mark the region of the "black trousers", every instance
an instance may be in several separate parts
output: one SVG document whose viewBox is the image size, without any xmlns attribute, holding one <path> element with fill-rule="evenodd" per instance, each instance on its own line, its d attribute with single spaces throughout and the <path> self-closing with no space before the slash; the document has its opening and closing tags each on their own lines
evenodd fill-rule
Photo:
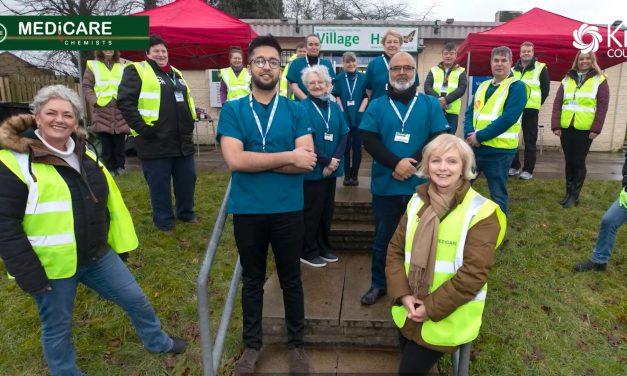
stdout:
<svg viewBox="0 0 627 376">
<path fill-rule="evenodd" d="M 401 359 L 399 369 L 399 375 L 429 375 L 429 372 L 437 362 L 444 354 L 444 353 L 426 348 L 406 338 L 399 332 L 399 343 L 401 354 Z"/>
<path fill-rule="evenodd" d="M 565 163 L 565 174 L 567 189 L 577 197 L 578 197 L 587 173 L 586 164 L 586 160 L 592 141 L 589 137 L 589 130 L 578 130 L 573 127 L 568 128 L 562 128 L 560 139 L 562 148 L 564 153 Z"/>
<path fill-rule="evenodd" d="M 539 110 L 531 109 L 525 109 L 522 116 L 522 126 L 523 138 L 525 147 L 524 152 L 524 164 L 522 170 L 532 174 L 534 170 L 536 162 L 536 156 L 538 133 L 538 118 Z M 511 167 L 519 170 L 521 166 L 520 157 L 520 150 L 518 150 L 512 163 Z"/>
<path fill-rule="evenodd" d="M 305 232 L 303 248 L 300 256 L 305 259 L 310 260 L 318 256 L 331 252 L 331 247 L 329 241 L 329 236 L 333 217 L 336 182 L 336 178 L 328 178 L 319 180 L 304 180 L 304 214 Z"/>
<path fill-rule="evenodd" d="M 283 295 L 288 342 L 290 348 L 303 346 L 304 324 L 304 299 L 301 279 L 299 258 L 304 230 L 303 216 L 302 211 L 285 213 L 252 215 L 244 214 L 233 214 L 234 234 L 243 270 L 242 277 L 243 340 L 246 347 L 258 349 L 262 347 L 262 318 L 264 286 L 266 271 L 266 262 L 268 251 L 268 244 L 272 246 L 278 276 Z"/>
<path fill-rule="evenodd" d="M 125 144 L 126 134 L 118 134 L 98 133 L 98 136 L 101 143 L 101 158 L 105 166 L 111 173 L 119 169 L 125 167 Z"/>
</svg>

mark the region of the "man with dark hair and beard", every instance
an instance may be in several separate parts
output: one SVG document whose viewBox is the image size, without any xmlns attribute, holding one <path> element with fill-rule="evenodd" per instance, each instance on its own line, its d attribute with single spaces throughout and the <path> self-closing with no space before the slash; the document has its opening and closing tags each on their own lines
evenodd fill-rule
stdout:
<svg viewBox="0 0 627 376">
<path fill-rule="evenodd" d="M 268 245 L 271 244 L 283 296 L 291 373 L 307 374 L 309 366 L 308 359 L 303 349 L 304 323 L 304 302 L 299 260 L 304 234 L 303 201 L 303 174 L 314 169 L 316 162 L 311 126 L 300 104 L 279 95 L 277 87 L 281 72 L 280 65 L 281 47 L 273 36 L 261 36 L 254 39 L 248 47 L 249 62 L 248 67 L 252 77 L 252 89 L 250 95 L 234 101 L 226 102 L 221 112 L 217 132 L 223 155 L 228 167 L 232 172 L 231 189 L 227 204 L 228 213 L 233 214 L 234 235 L 243 271 L 242 276 L 243 341 L 245 349 L 235 370 L 236 375 L 253 374 L 262 344 L 262 309 Z"/>
<path fill-rule="evenodd" d="M 373 158 L 371 180 L 372 204 L 375 220 L 375 237 L 373 248 L 371 270 L 372 274 L 371 287 L 361 298 L 361 304 L 371 305 L 386 293 L 385 264 L 388 244 L 411 197 L 415 192 L 415 187 L 427 181 L 415 175 L 417 166 L 422 158 L 422 149 L 433 137 L 450 129 L 437 99 L 421 93 L 416 93 L 415 84 L 416 63 L 413 57 L 405 52 L 398 52 L 389 61 L 389 82 L 386 95 L 377 98 L 370 103 L 358 128 L 362 131 L 363 145 Z"/>
</svg>

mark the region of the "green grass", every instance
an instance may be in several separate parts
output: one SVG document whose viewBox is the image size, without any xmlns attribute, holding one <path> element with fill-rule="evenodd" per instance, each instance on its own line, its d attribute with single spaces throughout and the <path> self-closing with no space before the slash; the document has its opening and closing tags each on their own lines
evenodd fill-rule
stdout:
<svg viewBox="0 0 627 376">
<path fill-rule="evenodd" d="M 563 182 L 542 180 L 516 181 L 510 183 L 511 213 L 505 244 L 498 251 L 497 260 L 490 278 L 490 291 L 480 337 L 473 344 L 471 373 L 475 375 L 627 375 L 627 225 L 620 230 L 608 273 L 572 274 L 572 264 L 587 259 L 594 244 L 600 217 L 618 194 L 618 182 L 587 181 L 583 191 L 580 206 L 569 210 L 562 209 L 557 203 L 563 193 Z M 228 178 L 227 174 L 199 173 L 196 198 L 197 212 L 202 220 L 196 225 L 177 223 L 173 236 L 167 236 L 153 229 L 146 185 L 138 172 L 117 179 L 133 217 L 142 247 L 131 254 L 130 268 L 150 300 L 168 333 L 191 339 L 191 347 L 183 356 L 152 355 L 145 351 L 123 311 L 81 287 L 76 298 L 73 333 L 80 367 L 89 375 L 201 375 L 201 359 L 196 298 L 196 279 Z M 33 300 L 5 276 L 4 267 L 0 262 L 0 299 L 3 303 L 0 318 L 0 375 L 43 375 L 47 372 L 41 351 L 39 322 Z M 237 255 L 232 234 L 232 224 L 229 220 L 218 252 L 210 282 L 210 296 L 214 335 Z M 228 375 L 239 352 L 241 331 L 241 310 L 237 302 L 223 356 L 222 375 Z M 486 193 L 485 182 L 479 181 L 477 190 Z"/>
</svg>

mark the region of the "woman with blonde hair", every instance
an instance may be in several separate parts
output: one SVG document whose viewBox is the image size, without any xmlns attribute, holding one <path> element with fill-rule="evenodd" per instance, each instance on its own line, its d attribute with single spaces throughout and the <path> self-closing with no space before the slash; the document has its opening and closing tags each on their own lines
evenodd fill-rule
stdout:
<svg viewBox="0 0 627 376">
<path fill-rule="evenodd" d="M 572 66 L 562 81 L 555 98 L 551 121 L 551 128 L 554 134 L 559 137 L 564 154 L 565 162 L 566 193 L 560 204 L 565 208 L 571 208 L 578 205 L 580 193 L 586 177 L 586 158 L 592 142 L 601 132 L 607 112 L 609 101 L 609 86 L 603 72 L 597 64 L 595 52 L 584 53 L 579 51 L 576 56 Z"/>
<path fill-rule="evenodd" d="M 428 183 L 418 186 L 389 244 L 386 263 L 386 275 L 388 294 L 392 299 L 392 317 L 400 332 L 401 361 L 398 374 L 426 375 L 444 352 L 454 352 L 458 346 L 472 341 L 478 336 L 487 292 L 487 278 L 494 262 L 496 248 L 501 244 L 506 228 L 506 218 L 498 205 L 476 192 L 470 185 L 470 181 L 476 177 L 473 151 L 464 141 L 450 134 L 444 134 L 437 137 L 423 148 L 423 158 L 417 173 L 428 179 Z"/>
</svg>

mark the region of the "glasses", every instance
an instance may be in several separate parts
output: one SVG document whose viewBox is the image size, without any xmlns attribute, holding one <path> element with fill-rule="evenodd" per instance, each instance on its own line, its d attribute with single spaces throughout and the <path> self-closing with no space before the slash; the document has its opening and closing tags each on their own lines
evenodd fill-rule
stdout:
<svg viewBox="0 0 627 376">
<path fill-rule="evenodd" d="M 412 66 L 406 65 L 402 65 L 404 66 L 393 66 L 389 68 L 390 71 L 395 73 L 400 72 L 403 70 L 406 71 L 414 71 L 416 68 Z"/>
<path fill-rule="evenodd" d="M 280 67 L 280 61 L 277 59 L 271 58 L 266 60 L 266 59 L 262 57 L 259 57 L 250 61 L 259 68 L 264 68 L 267 62 L 271 69 L 276 69 Z"/>
</svg>

